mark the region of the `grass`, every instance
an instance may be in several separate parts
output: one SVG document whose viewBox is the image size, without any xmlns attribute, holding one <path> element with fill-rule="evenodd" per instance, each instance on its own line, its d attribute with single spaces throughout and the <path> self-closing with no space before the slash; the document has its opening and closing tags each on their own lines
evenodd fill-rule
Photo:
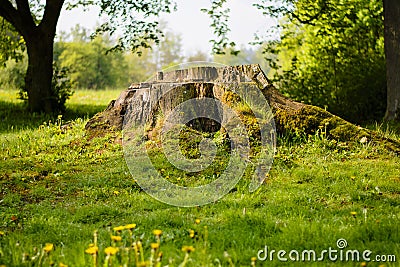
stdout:
<svg viewBox="0 0 400 267">
<path fill-rule="evenodd" d="M 112 262 L 116 266 L 123 265 L 134 252 L 134 248 L 143 247 L 143 259 L 158 258 L 158 252 L 162 251 L 162 266 L 314 266 L 397 266 L 400 259 L 400 158 L 377 145 L 341 143 L 326 139 L 320 134 L 307 137 L 280 137 L 273 166 L 265 183 L 254 193 L 248 193 L 247 181 L 241 180 L 232 192 L 214 204 L 191 208 L 179 208 L 158 202 L 143 192 L 131 176 L 124 160 L 121 146 L 110 136 L 89 140 L 85 138 L 84 126 L 90 116 L 106 107 L 109 101 L 118 96 L 119 91 L 77 91 L 69 103 L 67 114 L 61 118 L 53 118 L 24 112 L 22 103 L 14 99 L 15 91 L 0 90 L 0 112 L 2 119 L 0 132 L 0 266 L 93 266 L 94 257 L 85 252 L 95 240 L 93 234 L 97 230 L 98 263 Z M 372 250 L 371 260 L 377 255 L 395 255 L 397 262 L 386 262 L 342 261 L 330 262 L 326 256 L 324 261 L 284 262 L 277 260 L 277 252 L 265 261 L 251 259 L 267 246 L 268 251 L 315 250 L 318 254 L 325 249 L 337 249 L 336 243 L 341 237 L 347 240 L 349 250 Z M 380 126 L 379 129 L 394 138 L 399 138 L 396 126 Z M 120 247 L 118 254 L 107 256 L 104 251 L 109 246 Z M 114 227 L 135 223 L 133 230 L 114 231 Z M 112 235 L 120 235 L 123 240 L 117 242 L 110 240 Z M 162 229 L 162 234 L 159 239 L 153 233 L 153 229 Z M 183 246 L 193 246 L 194 252 L 182 251 Z M 156 252 L 150 245 L 159 242 L 160 247 Z"/>
</svg>

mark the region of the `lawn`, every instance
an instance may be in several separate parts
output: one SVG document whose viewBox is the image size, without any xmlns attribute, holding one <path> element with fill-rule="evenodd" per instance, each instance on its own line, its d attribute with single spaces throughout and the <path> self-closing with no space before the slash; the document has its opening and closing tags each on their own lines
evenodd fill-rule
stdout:
<svg viewBox="0 0 400 267">
<path fill-rule="evenodd" d="M 255 193 L 249 193 L 246 179 L 242 179 L 230 193 L 217 202 L 200 207 L 186 208 L 170 206 L 157 201 L 143 191 L 131 176 L 124 160 L 122 148 L 113 135 L 92 139 L 86 138 L 84 127 L 89 118 L 106 107 L 110 100 L 118 97 L 119 91 L 77 91 L 68 104 L 66 114 L 60 118 L 25 113 L 23 103 L 15 99 L 16 91 L 0 89 L 0 200 L 0 266 L 226 266 L 400 266 L 400 158 L 378 144 L 366 143 L 349 144 L 326 139 L 323 135 L 280 137 L 273 165 L 267 180 Z M 385 126 L 378 126 L 383 133 L 399 139 L 398 134 Z"/>
</svg>

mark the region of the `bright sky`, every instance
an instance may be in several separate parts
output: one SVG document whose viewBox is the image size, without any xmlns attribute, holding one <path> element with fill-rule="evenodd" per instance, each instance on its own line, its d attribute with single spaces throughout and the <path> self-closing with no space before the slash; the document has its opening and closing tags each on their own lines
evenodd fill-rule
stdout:
<svg viewBox="0 0 400 267">
<path fill-rule="evenodd" d="M 211 45 L 209 41 L 213 36 L 208 15 L 200 11 L 201 8 L 210 8 L 210 0 L 176 0 L 178 11 L 171 14 L 162 14 L 161 19 L 167 22 L 169 30 L 181 34 L 184 52 L 185 55 L 194 54 L 197 50 L 210 51 Z M 264 33 L 267 29 L 276 24 L 275 20 L 267 18 L 251 4 L 255 1 L 241 0 L 229 0 L 227 5 L 231 10 L 229 26 L 230 25 L 231 31 L 229 35 L 232 41 L 235 41 L 239 46 L 242 44 L 248 45 L 249 42 L 254 41 L 254 32 Z M 86 12 L 76 9 L 71 11 L 67 11 L 63 10 L 58 24 L 58 31 L 68 31 L 78 23 L 87 28 L 93 29 L 98 22 L 97 12 L 93 10 Z"/>
</svg>

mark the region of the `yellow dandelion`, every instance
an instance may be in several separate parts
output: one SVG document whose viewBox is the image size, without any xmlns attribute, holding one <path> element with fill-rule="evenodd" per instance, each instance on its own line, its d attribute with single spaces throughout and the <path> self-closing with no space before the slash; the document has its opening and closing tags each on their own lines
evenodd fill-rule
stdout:
<svg viewBox="0 0 400 267">
<path fill-rule="evenodd" d="M 357 214 L 357 212 L 353 211 L 349 213 L 353 216 L 356 216 Z"/>
<path fill-rule="evenodd" d="M 0 231 L 0 236 L 4 236 L 5 234 L 5 232 L 4 231 Z"/>
<path fill-rule="evenodd" d="M 196 219 L 195 222 L 196 224 L 200 224 L 201 220 L 200 219 Z"/>
<path fill-rule="evenodd" d="M 105 248 L 104 252 L 108 255 L 115 255 L 118 251 L 119 249 L 115 247 L 109 247 Z"/>
<path fill-rule="evenodd" d="M 116 196 L 120 194 L 120 192 L 116 190 L 114 190 L 113 192 L 114 196 L 115 194 Z"/>
<path fill-rule="evenodd" d="M 162 230 L 156 229 L 154 231 L 153 229 L 153 234 L 158 237 L 162 235 Z"/>
<path fill-rule="evenodd" d="M 183 246 L 182 249 L 183 252 L 188 253 L 196 251 L 194 250 L 196 249 L 192 246 Z"/>
<path fill-rule="evenodd" d="M 190 238 L 194 238 L 195 234 L 195 231 L 193 230 L 189 230 L 189 234 Z"/>
<path fill-rule="evenodd" d="M 151 248 L 154 250 L 158 249 L 160 247 L 159 243 L 151 243 Z"/>
<path fill-rule="evenodd" d="M 136 227 L 136 224 L 128 224 L 124 226 L 125 229 L 130 230 L 131 230 Z"/>
<path fill-rule="evenodd" d="M 118 242 L 122 240 L 122 237 L 120 236 L 111 236 L 111 240 L 114 241 Z"/>
<path fill-rule="evenodd" d="M 116 226 L 118 227 L 114 227 L 113 230 L 119 232 L 117 231 L 121 231 L 125 229 L 125 226 Z"/>
<path fill-rule="evenodd" d="M 94 246 L 91 246 L 85 250 L 85 253 L 92 255 L 93 255 L 97 254 L 98 250 L 98 247 L 93 245 Z"/>
<path fill-rule="evenodd" d="M 251 266 L 254 267 L 256 266 L 256 262 L 257 258 L 256 257 L 252 257 L 251 260 Z"/>
<path fill-rule="evenodd" d="M 45 248 L 44 246 L 43 250 L 48 253 L 53 250 L 54 246 L 52 243 L 46 243 Z"/>
<path fill-rule="evenodd" d="M 64 264 L 61 262 L 59 263 L 59 267 L 68 267 L 68 265 Z"/>
<path fill-rule="evenodd" d="M 366 262 L 363 262 L 359 265 L 363 267 L 367 266 L 367 263 Z"/>
</svg>

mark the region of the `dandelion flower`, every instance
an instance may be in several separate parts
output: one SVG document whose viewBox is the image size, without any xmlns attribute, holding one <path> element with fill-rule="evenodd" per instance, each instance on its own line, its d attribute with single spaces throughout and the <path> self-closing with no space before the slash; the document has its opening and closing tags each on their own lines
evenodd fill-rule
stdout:
<svg viewBox="0 0 400 267">
<path fill-rule="evenodd" d="M 356 216 L 357 214 L 357 212 L 353 211 L 349 213 L 353 216 Z"/>
<path fill-rule="evenodd" d="M 200 219 L 196 219 L 195 222 L 196 224 L 200 224 L 201 220 Z"/>
<path fill-rule="evenodd" d="M 158 249 L 160 247 L 159 243 L 151 243 L 151 248 L 154 250 Z"/>
<path fill-rule="evenodd" d="M 193 230 L 189 230 L 189 234 L 190 238 L 194 238 L 195 234 L 195 231 Z"/>
<path fill-rule="evenodd" d="M 54 246 L 52 243 L 46 243 L 45 248 L 44 246 L 43 250 L 48 253 L 53 250 Z"/>
<path fill-rule="evenodd" d="M 125 229 L 130 230 L 131 230 L 136 227 L 136 224 L 128 224 L 124 226 Z"/>
<path fill-rule="evenodd" d="M 363 267 L 367 266 L 367 263 L 366 262 L 363 262 L 359 265 Z"/>
<path fill-rule="evenodd" d="M 4 231 L 0 231 L 0 236 L 4 236 L 5 234 L 5 232 Z"/>
<path fill-rule="evenodd" d="M 59 267 L 68 267 L 68 265 L 64 264 L 61 262 L 59 263 Z"/>
<path fill-rule="evenodd" d="M 195 251 L 195 248 L 192 246 L 183 246 L 182 249 L 183 252 L 188 253 Z"/>
<path fill-rule="evenodd" d="M 158 237 L 162 235 L 162 230 L 156 229 L 154 231 L 153 229 L 153 234 Z"/>
<path fill-rule="evenodd" d="M 91 246 L 85 250 L 85 253 L 92 255 L 97 254 L 98 250 L 98 247 L 93 245 L 94 246 Z"/>
<path fill-rule="evenodd" d="M 116 226 L 118 227 L 114 227 L 113 230 L 116 231 L 121 231 L 125 229 L 125 226 Z"/>
<path fill-rule="evenodd" d="M 252 267 L 256 266 L 256 262 L 257 258 L 256 257 L 252 257 L 251 260 L 251 265 Z"/>
<path fill-rule="evenodd" d="M 115 255 L 118 251 L 119 249 L 115 247 L 109 247 L 105 248 L 104 252 L 108 255 Z"/>
<path fill-rule="evenodd" d="M 122 237 L 120 236 L 111 236 L 112 241 L 114 241 L 118 242 L 122 240 Z"/>
</svg>

